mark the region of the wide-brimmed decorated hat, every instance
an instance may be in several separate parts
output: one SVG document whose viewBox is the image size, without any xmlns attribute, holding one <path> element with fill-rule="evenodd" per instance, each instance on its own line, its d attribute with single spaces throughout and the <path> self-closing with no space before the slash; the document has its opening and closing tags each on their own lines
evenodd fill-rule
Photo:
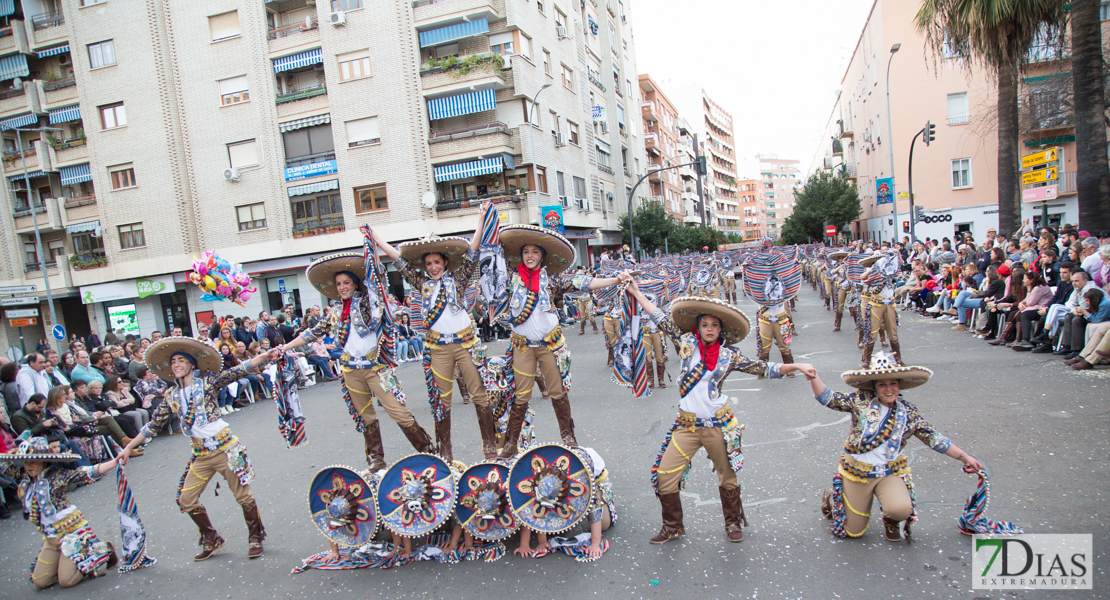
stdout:
<svg viewBox="0 0 1110 600">
<path fill-rule="evenodd" d="M 21 441 L 14 452 L 0 453 L 0 461 L 46 461 L 51 462 L 76 461 L 80 459 L 81 455 L 64 452 L 60 453 L 52 451 L 47 438 L 43 437 L 30 437 Z"/>
<path fill-rule="evenodd" d="M 843 259 L 848 256 L 848 251 L 833 251 L 828 254 L 828 259 L 839 261 Z"/>
<path fill-rule="evenodd" d="M 521 252 L 524 245 L 535 245 L 544 249 L 545 255 L 542 265 L 549 274 L 559 273 L 569 269 L 576 259 L 576 252 L 572 244 L 563 236 L 554 231 L 531 225 L 520 224 L 501 227 L 499 234 L 499 238 L 505 252 L 506 258 L 510 265 L 514 267 L 521 262 Z"/>
<path fill-rule="evenodd" d="M 509 475 L 509 499 L 514 514 L 521 524 L 535 531 L 550 534 L 560 533 L 572 527 L 587 514 L 592 498 L 592 474 L 578 455 L 569 448 L 561 445 L 552 444 L 538 446 L 524 453 L 511 467 Z"/>
<path fill-rule="evenodd" d="M 875 250 L 871 255 L 864 259 L 860 259 L 860 265 L 864 267 L 869 267 L 880 259 L 887 254 L 893 252 L 893 250 Z"/>
<path fill-rule="evenodd" d="M 201 341 L 193 338 L 181 336 L 171 336 L 162 338 L 148 347 L 145 356 L 145 362 L 149 369 L 162 379 L 173 382 L 175 378 L 170 367 L 171 357 L 177 353 L 182 353 L 192 357 L 196 363 L 196 368 L 203 372 L 219 372 L 223 367 L 222 358 L 216 349 Z"/>
<path fill-rule="evenodd" d="M 332 300 L 339 301 L 341 298 L 335 286 L 335 276 L 342 272 L 349 272 L 357 276 L 356 283 L 361 283 L 365 276 L 365 263 L 363 253 L 359 252 L 342 252 L 322 257 L 312 262 L 306 269 L 306 276 L 315 289 Z"/>
<path fill-rule="evenodd" d="M 423 239 L 403 243 L 398 246 L 398 250 L 404 259 L 418 268 L 424 269 L 424 256 L 430 253 L 438 253 L 444 256 L 447 262 L 446 271 L 453 271 L 461 266 L 464 258 L 469 248 L 470 242 L 464 238 L 453 236 L 442 237 L 434 235 Z"/>
<path fill-rule="evenodd" d="M 450 518 L 455 505 L 455 476 L 447 463 L 434 454 L 419 453 L 408 456 L 390 467 L 382 477 L 376 495 L 379 517 L 383 525 L 392 532 L 404 537 L 416 537 L 428 534 Z"/>
<path fill-rule="evenodd" d="M 679 329 L 697 334 L 698 317 L 702 315 L 709 315 L 717 318 L 721 321 L 722 329 L 721 335 L 727 344 L 734 344 L 739 342 L 747 336 L 750 330 L 750 322 L 743 312 L 723 301 L 712 298 L 693 296 L 681 296 L 673 301 L 671 305 L 671 317 Z"/>
<path fill-rule="evenodd" d="M 930 369 L 918 366 L 900 366 L 894 356 L 880 351 L 872 355 L 870 368 L 843 372 L 842 377 L 847 384 L 858 389 L 873 390 L 876 381 L 895 379 L 899 380 L 899 390 L 905 390 L 921 386 L 929 380 L 933 373 Z"/>
<path fill-rule="evenodd" d="M 470 466 L 460 477 L 457 488 L 456 517 L 462 528 L 477 538 L 489 541 L 498 541 L 511 535 L 519 528 L 519 523 L 514 515 L 508 500 L 508 491 L 509 469 L 506 465 L 494 462 L 483 462 Z"/>
<path fill-rule="evenodd" d="M 309 505 L 312 519 L 316 526 L 329 540 L 342 547 L 359 547 L 371 540 L 378 527 L 377 509 L 373 494 L 373 486 L 356 471 L 345 466 L 331 466 L 320 471 L 313 479 L 309 493 Z"/>
</svg>

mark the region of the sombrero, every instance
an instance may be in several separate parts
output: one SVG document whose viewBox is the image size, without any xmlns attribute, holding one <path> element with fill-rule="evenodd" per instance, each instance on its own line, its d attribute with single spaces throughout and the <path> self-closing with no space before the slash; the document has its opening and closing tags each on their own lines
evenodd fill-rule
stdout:
<svg viewBox="0 0 1110 600">
<path fill-rule="evenodd" d="M 578 455 L 568 447 L 553 444 L 538 446 L 523 454 L 509 470 L 509 499 L 514 514 L 520 523 L 535 531 L 550 534 L 560 533 L 572 527 L 587 514 L 591 502 L 592 490 L 592 474 Z"/>
<path fill-rule="evenodd" d="M 377 509 L 374 501 L 372 485 L 354 470 L 343 466 L 331 466 L 320 471 L 312 481 L 309 493 L 309 505 L 312 519 L 317 527 L 329 540 L 342 547 L 358 547 L 370 541 L 378 527 Z"/>
<path fill-rule="evenodd" d="M 876 381 L 895 379 L 899 380 L 899 390 L 905 390 L 921 386 L 929 380 L 933 373 L 930 369 L 918 366 L 899 366 L 893 356 L 879 351 L 872 356 L 870 367 L 865 369 L 843 372 L 842 377 L 847 384 L 858 389 L 873 390 Z"/>
<path fill-rule="evenodd" d="M 196 339 L 182 336 L 171 336 L 162 338 L 148 347 L 145 356 L 145 362 L 149 369 L 162 379 L 173 382 L 175 378 L 170 368 L 171 356 L 176 353 L 183 353 L 192 357 L 196 362 L 197 368 L 202 372 L 219 372 L 223 366 L 222 360 L 216 349 Z"/>
<path fill-rule="evenodd" d="M 499 238 L 504 249 L 507 261 L 514 267 L 521 262 L 521 252 L 524 245 L 535 245 L 544 249 L 545 255 L 542 266 L 546 268 L 549 275 L 559 273 L 569 269 L 576 259 L 576 251 L 569 241 L 563 236 L 553 231 L 536 226 L 519 224 L 506 226 L 500 229 Z"/>
<path fill-rule="evenodd" d="M 453 236 L 443 237 L 431 236 L 424 239 L 403 243 L 398 246 L 398 250 L 404 259 L 418 268 L 424 269 L 424 255 L 431 253 L 439 253 L 446 257 L 446 271 L 453 271 L 461 266 L 464 257 L 469 249 L 470 242 L 464 238 Z"/>
<path fill-rule="evenodd" d="M 341 297 L 336 289 L 334 279 L 338 273 L 346 271 L 355 274 L 358 279 L 355 283 L 360 283 L 365 277 L 365 262 L 362 252 L 342 252 L 325 256 L 310 263 L 306 270 L 306 276 L 315 289 L 333 301 L 340 301 Z"/>
<path fill-rule="evenodd" d="M 496 541 L 509 536 L 518 529 L 519 524 L 511 509 L 508 500 L 508 488 L 509 468 L 503 464 L 492 462 L 482 462 L 469 467 L 460 478 L 457 488 L 456 517 L 462 528 L 477 538 L 489 541 Z"/>
<path fill-rule="evenodd" d="M 887 251 L 875 250 L 871 255 L 864 259 L 860 260 L 859 264 L 864 267 L 869 267 L 872 265 L 885 255 L 892 251 Z"/>
<path fill-rule="evenodd" d="M 693 296 L 681 296 L 673 301 L 671 305 L 671 317 L 680 330 L 696 333 L 698 317 L 702 315 L 710 315 L 720 319 L 722 326 L 721 336 L 729 344 L 736 344 L 745 338 L 750 330 L 750 322 L 743 312 L 725 302 L 716 299 Z"/>
<path fill-rule="evenodd" d="M 831 260 L 836 260 L 838 261 L 843 259 L 848 256 L 848 251 L 835 251 L 828 254 L 828 258 Z"/>
<path fill-rule="evenodd" d="M 80 460 L 81 456 L 70 453 L 55 453 L 50 447 L 48 440 L 44 437 L 30 437 L 21 441 L 15 452 L 0 453 L 0 461 L 44 461 L 55 462 Z"/>
<path fill-rule="evenodd" d="M 382 477 L 376 494 L 378 513 L 384 526 L 392 532 L 404 537 L 417 537 L 430 533 L 451 517 L 455 502 L 455 477 L 449 465 L 441 458 L 431 454 L 420 453 L 408 456 L 390 467 Z"/>
</svg>

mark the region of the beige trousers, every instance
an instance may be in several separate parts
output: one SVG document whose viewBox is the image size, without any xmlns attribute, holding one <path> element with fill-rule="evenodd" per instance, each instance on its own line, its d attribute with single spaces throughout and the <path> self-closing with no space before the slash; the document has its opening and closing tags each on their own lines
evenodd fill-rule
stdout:
<svg viewBox="0 0 1110 600">
<path fill-rule="evenodd" d="M 877 497 L 881 504 L 884 517 L 897 521 L 903 521 L 909 517 L 913 509 L 905 482 L 899 476 L 891 475 L 886 477 L 871 479 L 866 483 L 859 483 L 843 478 L 843 494 L 846 516 L 845 529 L 850 537 L 859 537 L 865 532 L 868 526 L 871 514 L 872 498 Z"/>
<path fill-rule="evenodd" d="M 82 581 L 84 577 L 73 561 L 61 553 L 60 542 L 54 538 L 45 538 L 32 574 L 33 584 L 40 589 L 45 589 L 57 583 L 63 588 L 73 587 Z"/>
<path fill-rule="evenodd" d="M 357 413 L 367 425 L 378 420 L 373 401 L 375 396 L 391 419 L 403 428 L 411 428 L 416 422 L 411 412 L 406 406 L 401 404 L 393 394 L 383 388 L 379 373 L 369 369 L 350 369 L 343 373 L 344 382 L 350 394 L 352 403 Z"/>
<path fill-rule="evenodd" d="M 612 348 L 616 343 L 619 333 L 618 329 L 619 327 L 619 321 L 606 315 L 603 320 L 603 324 L 606 338 L 606 342 L 609 348 Z"/>
<path fill-rule="evenodd" d="M 187 513 L 204 507 L 199 500 L 206 487 L 213 476 L 218 473 L 223 476 L 237 503 L 244 507 L 254 504 L 255 500 L 249 486 L 241 485 L 236 474 L 231 470 L 226 453 L 221 451 L 211 451 L 205 455 L 197 458 L 191 463 L 183 484 L 179 505 Z"/>
<path fill-rule="evenodd" d="M 646 351 L 646 362 L 650 364 L 653 360 L 660 365 L 664 365 L 665 357 L 662 336 L 660 332 L 650 333 L 645 332 L 644 337 L 644 343 Z"/>
<path fill-rule="evenodd" d="M 560 373 L 553 352 L 544 344 L 538 347 L 518 347 L 513 349 L 513 365 L 516 387 L 516 392 L 514 402 L 529 402 L 532 396 L 533 385 L 538 369 L 542 376 L 553 403 L 557 403 L 566 397 L 566 392 L 563 386 Z"/>
<path fill-rule="evenodd" d="M 1098 364 L 1104 358 L 1096 353 L 1096 349 L 1105 353 L 1110 352 L 1110 321 L 1101 323 L 1097 326 L 1079 355 L 1090 364 Z"/>
<path fill-rule="evenodd" d="M 436 385 L 440 393 L 440 397 L 446 411 L 450 411 L 454 382 L 453 376 L 457 367 L 475 406 L 485 408 L 489 406 L 487 393 L 477 368 L 469 351 L 460 343 L 452 343 L 431 349 L 431 367 Z"/>
<path fill-rule="evenodd" d="M 677 493 L 685 466 L 691 462 L 698 450 L 704 446 L 719 479 L 719 488 L 734 488 L 739 487 L 736 474 L 731 467 L 722 430 L 716 427 L 696 428 L 692 431 L 683 425 L 675 429 L 660 462 L 657 481 L 659 494 Z"/>
<path fill-rule="evenodd" d="M 898 344 L 898 338 L 896 310 L 894 304 L 881 304 L 871 303 L 870 307 L 871 317 L 871 324 L 872 344 L 878 343 L 879 339 L 879 331 L 885 327 L 887 338 L 892 344 Z"/>
<path fill-rule="evenodd" d="M 758 358 L 765 361 L 769 359 L 772 339 L 773 339 L 784 359 L 786 356 L 791 354 L 791 349 L 786 343 L 781 328 L 781 324 L 777 322 L 770 323 L 760 320 L 758 323 L 759 332 L 762 342 L 763 354 Z"/>
</svg>

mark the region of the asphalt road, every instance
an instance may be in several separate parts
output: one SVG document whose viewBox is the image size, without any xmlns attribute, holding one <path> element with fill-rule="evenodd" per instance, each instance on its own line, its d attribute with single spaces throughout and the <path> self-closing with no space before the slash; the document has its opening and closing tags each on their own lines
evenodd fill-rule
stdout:
<svg viewBox="0 0 1110 600">
<path fill-rule="evenodd" d="M 570 395 L 580 444 L 595 447 L 607 461 L 621 520 L 606 533 L 612 548 L 600 562 L 582 565 L 561 554 L 533 560 L 508 555 L 496 563 L 419 563 L 390 570 L 289 573 L 304 558 L 327 547 L 308 517 L 307 486 L 317 470 L 336 463 L 364 469 L 361 443 L 334 382 L 303 391 L 309 444 L 288 450 L 278 436 L 274 404 L 264 401 L 227 418 L 245 444 L 258 472 L 253 488 L 269 536 L 263 558 L 247 561 L 247 528 L 225 484 L 217 498 L 210 487 L 203 498 L 216 527 L 229 543 L 213 560 L 194 564 L 196 528 L 172 501 L 190 450 L 181 436 L 159 438 L 127 469 L 157 566 L 122 575 L 114 573 L 67 591 L 55 588 L 35 595 L 26 571 L 42 542 L 32 526 L 17 517 L 0 522 L 0 598 L 296 598 L 329 595 L 345 598 L 476 598 L 481 597 L 548 598 L 858 598 L 903 597 L 974 598 L 1110 597 L 1107 580 L 1108 418 L 1110 370 L 1070 371 L 1051 355 L 1032 355 L 986 345 L 943 324 L 904 313 L 900 332 L 906 361 L 934 369 L 932 382 L 906 394 L 932 424 L 988 466 L 993 475 L 988 517 L 1014 521 L 1030 533 L 1094 533 L 1094 590 L 1078 592 L 971 590 L 970 538 L 957 532 L 956 521 L 976 481 L 955 462 L 911 440 L 910 451 L 920 517 L 912 545 L 886 543 L 877 524 L 858 540 L 834 539 L 818 512 L 821 490 L 829 485 L 848 428 L 846 417 L 817 405 L 804 379 L 768 381 L 736 373 L 723 386 L 745 428 L 745 466 L 739 475 L 750 525 L 741 544 L 726 541 L 714 474 L 701 452 L 683 498 L 687 536 L 661 547 L 647 543 L 660 525 L 660 511 L 649 482 L 649 471 L 666 430 L 675 417 L 678 397 L 675 384 L 641 400 L 609 381 L 601 336 L 571 334 L 574 385 Z M 833 388 L 847 391 L 838 374 L 859 365 L 853 330 L 832 334 L 832 314 L 820 307 L 817 295 L 804 285 L 795 318 L 800 332 L 793 344 L 795 360 L 812 362 Z M 70 494 L 103 540 L 119 542 L 114 476 Z M 480 458 L 477 424 L 468 407 L 457 407 L 454 418 L 456 459 L 473 462 Z M 423 397 L 423 375 L 417 364 L 404 364 L 397 373 L 420 423 L 430 430 L 432 419 Z M 549 403 L 536 399 L 538 442 L 558 439 Z M 382 431 L 389 460 L 411 452 L 399 430 L 386 420 Z M 754 353 L 754 337 L 739 344 L 744 353 Z M 755 306 L 742 300 L 744 311 L 754 317 Z"/>
</svg>

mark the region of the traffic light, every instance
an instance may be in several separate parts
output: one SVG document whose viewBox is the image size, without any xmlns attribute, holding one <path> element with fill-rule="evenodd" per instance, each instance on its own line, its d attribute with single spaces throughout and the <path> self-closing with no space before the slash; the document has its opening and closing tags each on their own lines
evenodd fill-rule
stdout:
<svg viewBox="0 0 1110 600">
<path fill-rule="evenodd" d="M 923 140 L 926 146 L 930 145 L 931 142 L 935 140 L 935 132 L 936 126 L 929 121 L 927 121 L 926 125 L 923 131 Z"/>
<path fill-rule="evenodd" d="M 707 176 L 708 173 L 707 168 L 707 163 L 706 156 L 703 155 L 696 158 L 694 162 L 695 170 L 699 176 Z"/>
<path fill-rule="evenodd" d="M 910 222 L 908 221 L 903 221 L 902 226 L 904 234 L 905 233 L 909 233 L 910 231 Z"/>
<path fill-rule="evenodd" d="M 914 213 L 913 218 L 915 223 L 924 221 L 923 207 L 919 206 L 914 206 Z"/>
</svg>

